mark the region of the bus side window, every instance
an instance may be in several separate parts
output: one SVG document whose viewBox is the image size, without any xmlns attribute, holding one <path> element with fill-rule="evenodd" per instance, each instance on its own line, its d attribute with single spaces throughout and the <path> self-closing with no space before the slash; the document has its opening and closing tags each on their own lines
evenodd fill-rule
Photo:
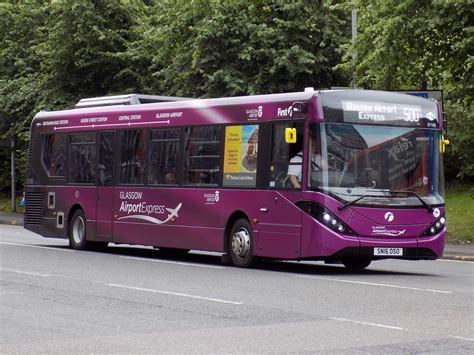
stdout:
<svg viewBox="0 0 474 355">
<path fill-rule="evenodd" d="M 64 153 L 66 149 L 66 135 L 62 134 L 50 134 L 42 136 L 42 162 L 48 176 L 53 177 L 65 177 L 65 165 L 66 159 Z"/>
<path fill-rule="evenodd" d="M 185 134 L 185 151 L 186 156 L 185 165 L 185 179 L 187 184 L 201 184 L 218 185 L 220 176 L 221 146 L 221 126 L 203 126 L 187 128 Z"/>
<path fill-rule="evenodd" d="M 178 174 L 179 150 L 180 145 L 179 142 L 179 129 L 167 129 L 161 130 L 152 131 L 150 137 L 150 145 L 148 163 L 148 183 L 153 185 L 156 184 L 169 184 L 174 185 L 178 184 L 177 178 Z"/>
<path fill-rule="evenodd" d="M 69 167 L 69 174 L 68 181 L 72 183 L 85 183 L 90 184 L 95 182 L 96 152 L 96 141 L 95 134 L 76 134 L 70 136 L 69 159 L 70 164 Z"/>
<path fill-rule="evenodd" d="M 114 152 L 114 142 L 115 132 L 104 132 L 100 134 L 99 153 L 98 176 L 98 182 L 99 186 L 111 186 L 113 183 L 113 174 Z"/>
<path fill-rule="evenodd" d="M 124 184 L 133 184 L 140 185 L 144 183 L 145 159 L 146 144 L 145 136 L 146 134 L 144 130 L 130 130 L 126 131 L 120 132 L 121 149 L 120 162 L 120 168 L 119 183 Z"/>
<path fill-rule="evenodd" d="M 297 142 L 293 144 L 286 143 L 285 134 L 285 129 L 292 126 L 288 123 L 283 124 L 275 124 L 273 128 L 272 143 L 272 153 L 270 171 L 270 188 L 292 188 L 288 175 L 288 170 L 291 158 L 301 153 L 303 145 L 303 139 L 302 135 L 303 129 L 303 124 L 296 124 L 293 126 L 297 128 Z"/>
</svg>

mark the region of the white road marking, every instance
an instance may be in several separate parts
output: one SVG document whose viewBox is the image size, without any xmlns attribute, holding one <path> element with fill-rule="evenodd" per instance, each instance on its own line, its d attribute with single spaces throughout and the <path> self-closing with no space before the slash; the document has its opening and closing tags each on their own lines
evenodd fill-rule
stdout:
<svg viewBox="0 0 474 355">
<path fill-rule="evenodd" d="M 63 249 L 64 245 L 58 245 L 58 247 L 57 248 L 53 247 L 49 247 L 33 245 L 19 243 L 5 242 L 0 242 L 0 244 L 10 245 L 27 247 L 34 248 L 46 249 L 58 251 L 71 252 L 75 252 L 75 250 L 69 249 Z"/>
<path fill-rule="evenodd" d="M 474 343 L 474 338 L 469 338 L 457 336 L 452 336 L 452 338 L 463 340 L 469 341 L 473 341 Z"/>
<path fill-rule="evenodd" d="M 460 260 L 444 259 L 438 259 L 437 261 L 445 262 L 458 263 L 469 263 L 474 264 L 474 261 Z M 462 259 L 462 256 L 461 257 Z"/>
<path fill-rule="evenodd" d="M 386 325 L 368 322 L 366 322 L 354 320 L 342 318 L 334 318 L 332 317 L 329 319 L 337 321 L 348 322 L 364 325 L 372 326 L 390 329 L 398 330 L 402 330 L 406 331 L 407 329 L 400 327 Z"/>
<path fill-rule="evenodd" d="M 30 275 L 34 276 L 47 277 L 52 276 L 48 274 L 43 274 L 32 272 L 28 272 L 19 270 L 4 268 L 0 268 L 1 271 L 3 271 L 15 273 Z"/>
<path fill-rule="evenodd" d="M 359 284 L 364 285 L 384 287 L 402 289 L 412 290 L 419 291 L 436 293 L 447 294 L 452 294 L 452 292 L 450 291 L 427 289 L 411 287 L 395 285 L 377 283 L 358 281 L 339 279 L 328 278 L 322 277 L 310 276 L 296 275 L 296 277 L 305 278 L 316 279 L 320 280 L 337 282 L 348 283 Z"/>
<path fill-rule="evenodd" d="M 432 334 L 432 333 L 424 331 L 411 330 L 407 328 L 376 323 L 361 321 L 349 319 L 336 317 L 329 317 L 330 320 L 353 323 L 357 324 L 370 326 L 389 329 L 395 330 L 406 331 L 414 332 L 418 332 L 426 334 Z M 448 335 L 448 337 L 466 341 L 474 341 L 474 339 L 472 338 L 462 337 L 460 336 Z"/>
<path fill-rule="evenodd" d="M 188 263 L 184 262 L 180 262 L 164 260 L 150 259 L 146 258 L 132 257 L 124 256 L 120 256 L 120 258 L 136 260 L 142 261 L 146 261 L 160 263 L 173 264 L 186 266 L 199 267 L 217 269 L 224 269 L 227 267 L 221 266 L 216 266 L 201 264 Z"/>
<path fill-rule="evenodd" d="M 223 303 L 238 305 L 242 305 L 243 303 L 213 298 L 204 297 L 200 296 L 193 295 L 181 293 L 151 289 L 142 288 L 116 284 L 107 284 L 107 286 L 115 287 L 133 290 L 140 291 L 156 293 L 161 294 L 170 295 L 189 298 L 204 300 L 209 301 Z"/>
</svg>

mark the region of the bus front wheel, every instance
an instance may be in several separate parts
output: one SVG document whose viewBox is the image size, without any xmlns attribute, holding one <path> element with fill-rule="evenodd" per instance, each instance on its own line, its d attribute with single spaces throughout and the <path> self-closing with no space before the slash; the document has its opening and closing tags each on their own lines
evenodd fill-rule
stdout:
<svg viewBox="0 0 474 355">
<path fill-rule="evenodd" d="M 253 254 L 253 234 L 251 225 L 247 219 L 241 218 L 234 223 L 230 232 L 229 245 L 229 249 L 230 255 L 232 262 L 235 266 L 245 268 L 254 266 L 256 262 L 256 259 Z"/>
<path fill-rule="evenodd" d="M 345 267 L 350 270 L 361 270 L 366 268 L 370 265 L 371 261 L 370 259 L 358 258 L 353 258 L 351 259 L 343 259 L 342 262 Z"/>
</svg>

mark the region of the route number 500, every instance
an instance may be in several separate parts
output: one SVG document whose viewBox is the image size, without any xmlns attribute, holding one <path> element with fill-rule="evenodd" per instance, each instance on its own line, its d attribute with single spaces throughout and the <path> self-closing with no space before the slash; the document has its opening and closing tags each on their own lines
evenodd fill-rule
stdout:
<svg viewBox="0 0 474 355">
<path fill-rule="evenodd" d="M 420 118 L 420 109 L 416 108 L 404 108 L 404 120 L 410 122 L 418 122 Z"/>
</svg>

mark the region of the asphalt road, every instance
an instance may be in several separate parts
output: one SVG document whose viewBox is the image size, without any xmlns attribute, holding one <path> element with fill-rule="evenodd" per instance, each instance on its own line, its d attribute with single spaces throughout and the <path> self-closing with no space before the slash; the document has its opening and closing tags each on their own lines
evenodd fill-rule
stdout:
<svg viewBox="0 0 474 355">
<path fill-rule="evenodd" d="M 258 269 L 240 269 L 221 264 L 218 255 L 191 253 L 181 257 L 169 258 L 150 248 L 111 245 L 104 253 L 74 251 L 68 248 L 66 240 L 45 239 L 16 226 L 0 225 L 0 353 L 261 353 L 282 352 L 350 354 L 407 353 L 472 354 L 474 350 L 474 263 L 444 260 L 432 261 L 383 261 L 374 263 L 364 272 L 348 272 L 342 266 L 319 263 L 266 262 Z"/>
</svg>

